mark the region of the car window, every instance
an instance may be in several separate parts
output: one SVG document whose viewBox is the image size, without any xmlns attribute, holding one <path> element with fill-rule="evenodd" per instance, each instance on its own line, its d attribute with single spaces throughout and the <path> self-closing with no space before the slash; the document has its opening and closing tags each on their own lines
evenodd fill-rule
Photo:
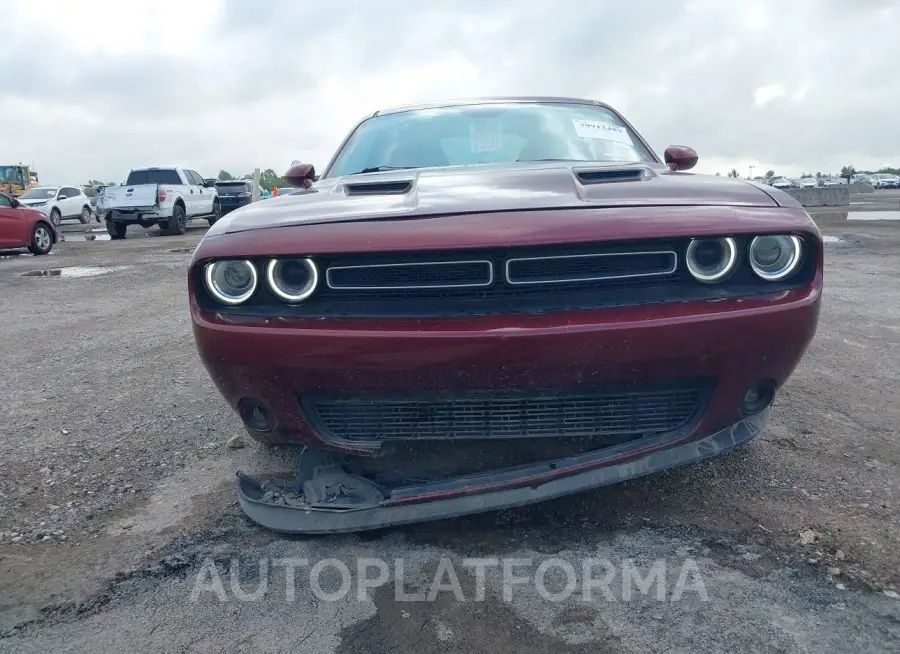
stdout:
<svg viewBox="0 0 900 654">
<path fill-rule="evenodd" d="M 249 182 L 237 181 L 228 181 L 226 182 L 217 182 L 216 187 L 217 191 L 224 194 L 235 194 L 245 192 L 251 192 L 251 185 Z"/>
<path fill-rule="evenodd" d="M 74 188 L 70 187 L 66 187 L 64 190 L 68 198 L 74 198 L 78 196 L 79 194 L 78 190 Z"/>
<path fill-rule="evenodd" d="M 195 171 L 191 170 L 187 170 L 185 171 L 189 178 L 190 184 L 196 185 L 203 186 L 204 184 L 203 178 Z"/>
<path fill-rule="evenodd" d="M 147 170 L 139 170 L 131 171 L 125 183 L 126 186 L 146 184 L 181 185 L 182 182 L 180 177 L 175 169 L 151 169 Z"/>
<path fill-rule="evenodd" d="M 657 161 L 641 139 L 616 113 L 605 107 L 589 104 L 547 103 L 510 103 L 466 105 L 406 111 L 370 118 L 360 124 L 336 156 L 325 177 L 345 175 L 376 167 L 433 167 L 507 163 L 546 160 L 596 161 L 630 163 Z"/>
<path fill-rule="evenodd" d="M 12 203 L 11 199 L 7 196 L 2 194 L 0 194 L 0 207 L 11 207 Z"/>
</svg>

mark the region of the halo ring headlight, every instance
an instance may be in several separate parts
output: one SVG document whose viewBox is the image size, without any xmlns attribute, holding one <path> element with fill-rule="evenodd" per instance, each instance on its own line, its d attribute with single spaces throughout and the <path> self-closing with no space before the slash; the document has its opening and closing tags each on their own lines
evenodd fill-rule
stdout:
<svg viewBox="0 0 900 654">
<path fill-rule="evenodd" d="M 285 259 L 272 259 L 268 262 L 266 270 L 266 278 L 269 289 L 278 297 L 284 301 L 294 303 L 304 301 L 314 293 L 318 285 L 319 277 L 317 266 L 311 258 L 287 258 Z"/>
<path fill-rule="evenodd" d="M 755 274 L 760 278 L 766 281 L 779 281 L 786 278 L 795 272 L 801 261 L 802 247 L 802 241 L 799 237 L 791 235 L 766 235 L 755 237 L 751 242 L 749 248 L 749 263 Z"/>
<path fill-rule="evenodd" d="M 232 306 L 241 304 L 249 299 L 255 292 L 258 286 L 258 275 L 255 267 L 252 262 L 245 260 L 222 260 L 207 264 L 204 273 L 204 277 L 206 288 L 215 299 L 221 303 Z"/>
<path fill-rule="evenodd" d="M 692 239 L 687 248 L 685 260 L 690 274 L 698 281 L 705 283 L 715 283 L 723 281 L 734 271 L 738 260 L 738 249 L 735 239 L 730 237 L 722 238 L 706 238 Z"/>
</svg>

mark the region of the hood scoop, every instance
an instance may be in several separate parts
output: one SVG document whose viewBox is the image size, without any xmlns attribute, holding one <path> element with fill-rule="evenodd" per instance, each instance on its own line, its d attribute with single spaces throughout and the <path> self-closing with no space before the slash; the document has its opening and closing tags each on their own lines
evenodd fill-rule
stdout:
<svg viewBox="0 0 900 654">
<path fill-rule="evenodd" d="M 648 180 L 652 174 L 650 170 L 646 168 L 628 168 L 626 169 L 609 169 L 576 171 L 576 176 L 581 183 L 586 185 L 591 184 L 597 184 L 617 182 L 628 182 Z"/>
<path fill-rule="evenodd" d="M 344 191 L 347 196 L 354 196 L 402 195 L 409 192 L 412 187 L 412 180 L 404 180 L 402 181 L 382 181 L 351 183 L 344 185 Z"/>
</svg>

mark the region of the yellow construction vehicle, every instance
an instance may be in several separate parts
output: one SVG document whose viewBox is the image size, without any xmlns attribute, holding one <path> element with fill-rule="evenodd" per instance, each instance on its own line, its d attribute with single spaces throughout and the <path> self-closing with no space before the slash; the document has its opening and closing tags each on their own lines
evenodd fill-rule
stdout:
<svg viewBox="0 0 900 654">
<path fill-rule="evenodd" d="M 18 196 L 33 187 L 39 184 L 38 174 L 32 170 L 30 166 L 20 164 L 14 165 L 0 165 L 0 191 L 4 191 L 14 196 Z"/>
</svg>

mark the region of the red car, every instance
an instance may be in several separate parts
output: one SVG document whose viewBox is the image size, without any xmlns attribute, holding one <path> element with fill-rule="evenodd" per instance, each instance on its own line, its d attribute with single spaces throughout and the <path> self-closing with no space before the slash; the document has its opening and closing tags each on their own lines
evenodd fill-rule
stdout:
<svg viewBox="0 0 900 654">
<path fill-rule="evenodd" d="M 661 160 L 627 120 L 605 103 L 557 98 L 499 98 L 407 107 L 374 113 L 356 125 L 320 176 L 308 165 L 295 165 L 286 176 L 299 193 L 239 208 L 212 227 L 198 246 L 189 269 L 190 304 L 196 344 L 211 378 L 255 439 L 263 443 L 303 445 L 296 478 L 259 480 L 238 471 L 239 501 L 252 520 L 277 531 L 307 533 L 354 531 L 523 505 L 613 483 L 718 455 L 755 437 L 765 425 L 774 397 L 796 367 L 816 331 L 823 283 L 823 239 L 807 212 L 788 194 L 750 181 L 686 173 L 698 163 L 693 149 L 673 145 Z"/>
<path fill-rule="evenodd" d="M 14 197 L 5 193 L 0 193 L 0 250 L 20 248 L 26 248 L 35 255 L 43 255 L 50 252 L 54 244 L 58 242 L 58 235 L 50 220 L 44 213 L 24 206 Z"/>
</svg>

